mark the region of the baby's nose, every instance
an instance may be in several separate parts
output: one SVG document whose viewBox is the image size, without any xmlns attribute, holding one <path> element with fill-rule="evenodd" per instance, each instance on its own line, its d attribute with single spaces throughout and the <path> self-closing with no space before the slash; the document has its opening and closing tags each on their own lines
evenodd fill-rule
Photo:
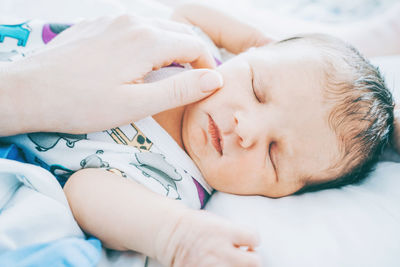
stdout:
<svg viewBox="0 0 400 267">
<path fill-rule="evenodd" d="M 238 137 L 238 143 L 239 143 L 241 147 L 247 149 L 251 147 L 255 144 L 256 140 L 255 135 L 256 137 L 256 126 L 252 125 L 250 121 L 246 116 L 242 113 L 237 112 L 234 117 L 235 125 L 235 131 Z"/>
<path fill-rule="evenodd" d="M 239 137 L 239 142 L 242 147 L 246 149 L 247 149 L 253 146 L 254 143 L 252 139 L 248 137 L 244 137 L 244 138 L 240 136 Z"/>
<path fill-rule="evenodd" d="M 238 123 L 236 130 L 236 133 L 238 137 L 238 142 L 242 148 L 248 149 L 255 145 L 257 141 L 257 132 L 255 128 L 253 127 L 256 127 Z"/>
</svg>

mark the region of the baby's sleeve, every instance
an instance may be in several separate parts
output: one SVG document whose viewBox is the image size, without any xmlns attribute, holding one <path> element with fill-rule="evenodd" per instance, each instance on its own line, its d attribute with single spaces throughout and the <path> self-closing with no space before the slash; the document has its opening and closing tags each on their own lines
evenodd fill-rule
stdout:
<svg viewBox="0 0 400 267">
<path fill-rule="evenodd" d="M 45 45 L 60 33 L 71 26 L 73 24 L 46 23 L 39 20 L 28 20 L 15 24 L 0 24 L 0 61 L 14 61 L 33 53 Z"/>
</svg>

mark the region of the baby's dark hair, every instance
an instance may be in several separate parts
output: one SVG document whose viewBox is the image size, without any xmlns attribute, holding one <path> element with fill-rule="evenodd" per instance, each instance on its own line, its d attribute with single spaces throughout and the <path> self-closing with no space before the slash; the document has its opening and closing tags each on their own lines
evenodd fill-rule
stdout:
<svg viewBox="0 0 400 267">
<path fill-rule="evenodd" d="M 328 118 L 330 127 L 334 130 L 338 138 L 342 155 L 341 160 L 329 168 L 339 170 L 340 175 L 328 181 L 307 183 L 297 194 L 331 188 L 335 188 L 354 183 L 358 183 L 366 177 L 372 171 L 384 149 L 388 145 L 393 129 L 394 111 L 394 101 L 391 93 L 386 86 L 383 78 L 378 68 L 374 66 L 353 47 L 339 39 L 328 35 L 318 34 L 310 34 L 290 38 L 274 43 L 280 45 L 301 42 L 312 45 L 320 54 L 322 58 L 325 77 L 326 97 L 327 101 L 332 102 L 333 106 Z"/>
</svg>

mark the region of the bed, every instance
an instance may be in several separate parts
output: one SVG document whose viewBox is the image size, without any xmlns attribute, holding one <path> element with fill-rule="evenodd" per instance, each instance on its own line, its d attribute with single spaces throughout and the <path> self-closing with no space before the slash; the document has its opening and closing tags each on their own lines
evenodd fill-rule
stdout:
<svg viewBox="0 0 400 267">
<path fill-rule="evenodd" d="M 262 258 L 263 266 L 279 267 L 288 266 L 400 266 L 400 157 L 388 149 L 374 172 L 362 184 L 346 186 L 340 189 L 334 189 L 277 199 L 271 199 L 260 197 L 241 197 L 218 192 L 213 195 L 206 206 L 208 210 L 251 229 L 259 233 L 262 241 L 257 250 Z M 147 16 L 168 17 L 172 6 L 184 1 L 158 1 L 123 0 L 119 1 L 105 0 L 74 0 L 66 1 L 38 0 L 34 2 L 27 0 L 3 0 L 0 4 L 0 18 L 8 21 L 21 18 L 39 18 L 50 21 L 67 22 L 81 18 L 95 17 L 101 15 L 131 12 Z M 389 87 L 394 91 L 400 92 L 400 55 L 371 59 L 382 69 Z M 353 3 L 346 6 L 345 1 L 341 1 L 343 8 L 335 13 L 326 11 L 332 1 L 317 1 L 316 5 L 301 10 L 300 16 L 318 18 L 317 14 L 326 13 L 330 20 L 352 18 L 351 13 Z M 258 14 L 269 5 L 261 1 L 232 1 L 233 12 L 240 16 L 239 10 L 245 6 L 249 12 L 258 8 Z M 364 1 L 364 9 L 356 11 L 358 17 L 364 16 L 389 5 L 392 1 Z M 116 260 L 112 253 L 104 252 L 100 266 L 123 266 L 132 264 L 129 260 L 129 254 L 123 261 Z M 286 14 L 300 10 L 289 10 L 290 6 L 299 6 L 312 1 L 293 1 L 295 5 L 273 6 Z M 253 22 L 257 24 L 262 19 L 259 15 Z M 227 1 L 220 1 L 216 5 L 223 6 Z M 372 2 L 381 4 L 375 10 Z M 80 236 L 79 230 L 74 229 L 76 236 Z M 272 5 L 272 1 L 267 2 Z"/>
</svg>

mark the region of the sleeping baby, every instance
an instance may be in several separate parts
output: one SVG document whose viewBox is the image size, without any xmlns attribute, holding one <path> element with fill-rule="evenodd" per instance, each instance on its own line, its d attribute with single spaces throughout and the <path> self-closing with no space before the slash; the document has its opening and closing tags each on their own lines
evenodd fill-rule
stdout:
<svg viewBox="0 0 400 267">
<path fill-rule="evenodd" d="M 252 38 L 258 31 L 214 10 L 199 6 L 188 5 L 176 10 L 173 16 L 175 20 L 198 27 L 218 46 L 238 54 L 217 67 L 225 84 L 213 95 L 199 102 L 163 112 L 130 124 L 101 132 L 76 135 L 57 133 L 34 133 L 2 139 L 17 144 L 24 152 L 28 161 L 46 168 L 54 174 L 63 187 L 75 218 L 84 231 L 99 238 L 105 246 L 112 249 L 136 251 L 156 259 L 165 266 L 260 266 L 255 249 L 259 241 L 254 233 L 199 209 L 203 207 L 213 190 L 242 195 L 259 195 L 274 198 L 340 186 L 360 181 L 371 169 L 388 141 L 392 131 L 394 103 L 379 71 L 349 45 L 333 37 L 318 34 L 297 36 L 265 45 L 266 38 Z M 186 70 L 186 66 L 174 65 L 149 73 L 145 82 L 153 82 Z M 151 264 L 148 257 L 139 257 L 138 266 Z M 209 44 L 218 62 L 221 58 L 215 46 Z M 48 25 L 48 30 L 56 32 L 56 25 Z M 107 108 L 107 103 L 99 103 L 99 108 Z"/>
</svg>

